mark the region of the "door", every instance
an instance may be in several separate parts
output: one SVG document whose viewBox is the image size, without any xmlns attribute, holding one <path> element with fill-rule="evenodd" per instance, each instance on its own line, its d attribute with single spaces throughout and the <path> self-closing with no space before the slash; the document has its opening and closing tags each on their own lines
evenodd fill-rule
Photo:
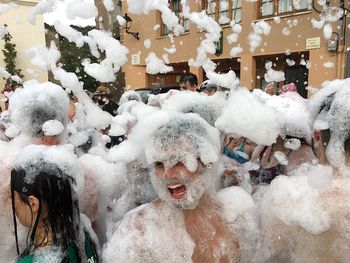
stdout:
<svg viewBox="0 0 350 263">
<path fill-rule="evenodd" d="M 303 98 L 307 98 L 308 92 L 306 88 L 308 85 L 308 69 L 304 66 L 297 66 L 293 67 L 289 67 L 285 69 L 285 84 L 294 83 L 297 88 L 298 92 Z"/>
</svg>

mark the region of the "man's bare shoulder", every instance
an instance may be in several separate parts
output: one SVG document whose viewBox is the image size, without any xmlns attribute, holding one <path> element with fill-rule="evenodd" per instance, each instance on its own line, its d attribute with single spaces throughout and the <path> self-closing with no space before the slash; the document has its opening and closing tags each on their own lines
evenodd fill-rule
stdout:
<svg viewBox="0 0 350 263">
<path fill-rule="evenodd" d="M 103 256 L 104 262 L 171 262 L 189 262 L 192 254 L 194 245 L 187 233 L 184 224 L 182 215 L 179 211 L 175 210 L 164 203 L 155 201 L 151 203 L 143 205 L 127 213 L 123 219 L 117 230 L 110 239 L 104 249 Z"/>
</svg>

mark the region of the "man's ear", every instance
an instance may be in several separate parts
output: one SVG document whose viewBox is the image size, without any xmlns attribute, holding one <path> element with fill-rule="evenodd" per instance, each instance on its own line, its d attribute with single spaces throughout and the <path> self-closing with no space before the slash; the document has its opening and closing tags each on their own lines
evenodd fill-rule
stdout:
<svg viewBox="0 0 350 263">
<path fill-rule="evenodd" d="M 39 199 L 32 195 L 31 195 L 28 197 L 28 201 L 30 205 L 31 209 L 34 214 L 37 214 L 39 209 L 40 205 Z"/>
</svg>

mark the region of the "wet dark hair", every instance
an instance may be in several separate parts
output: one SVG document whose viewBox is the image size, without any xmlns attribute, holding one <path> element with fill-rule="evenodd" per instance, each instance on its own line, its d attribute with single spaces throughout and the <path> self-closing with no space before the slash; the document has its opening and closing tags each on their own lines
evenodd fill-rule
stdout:
<svg viewBox="0 0 350 263">
<path fill-rule="evenodd" d="M 179 82 L 180 84 L 185 83 L 187 83 L 188 82 L 191 86 L 198 85 L 198 79 L 196 75 L 192 73 L 187 73 L 183 74 L 180 78 Z"/>
<path fill-rule="evenodd" d="M 73 178 L 65 174 L 56 166 L 54 169 L 39 171 L 29 182 L 24 169 L 16 168 L 11 171 L 11 187 L 12 207 L 16 242 L 17 252 L 21 258 L 25 257 L 32 251 L 39 247 L 47 245 L 47 241 L 43 240 L 40 244 L 34 244 L 34 240 L 38 225 L 42 219 L 46 229 L 46 236 L 51 229 L 52 237 L 52 246 L 61 247 L 64 251 L 71 244 L 77 244 L 79 233 L 79 209 L 78 202 L 72 189 L 72 183 L 76 183 Z M 17 228 L 17 224 L 15 212 L 14 191 L 18 192 L 20 199 L 30 207 L 28 198 L 31 194 L 39 200 L 39 206 L 38 215 L 33 225 L 28 232 L 25 250 L 20 255 L 18 243 Z M 43 211 L 44 207 L 47 211 L 47 216 L 43 218 Z M 78 249 L 78 255 L 81 255 L 80 251 Z M 62 261 L 66 262 L 67 258 Z"/>
</svg>

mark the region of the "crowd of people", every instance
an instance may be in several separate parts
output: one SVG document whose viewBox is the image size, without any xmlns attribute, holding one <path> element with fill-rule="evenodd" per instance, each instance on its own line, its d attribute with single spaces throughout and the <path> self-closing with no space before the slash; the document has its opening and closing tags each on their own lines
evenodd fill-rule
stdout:
<svg viewBox="0 0 350 263">
<path fill-rule="evenodd" d="M 124 92 L 117 106 L 111 99 L 110 90 L 102 84 L 91 97 L 79 96 L 52 83 L 25 83 L 23 88 L 4 91 L 8 101 L 8 108 L 0 114 L 0 190 L 1 198 L 0 221 L 0 257 L 2 262 L 133 262 L 211 262 L 347 262 L 350 255 L 350 116 L 350 79 L 329 81 L 315 94 L 308 99 L 301 98 L 294 83 L 284 85 L 276 92 L 274 84 L 270 82 L 264 90 L 249 91 L 241 86 L 228 90 L 207 79 L 199 85 L 196 75 L 187 72 L 180 79 L 180 89 L 150 96 L 146 105 L 135 91 Z M 108 116 L 106 125 L 95 125 Z"/>
</svg>

